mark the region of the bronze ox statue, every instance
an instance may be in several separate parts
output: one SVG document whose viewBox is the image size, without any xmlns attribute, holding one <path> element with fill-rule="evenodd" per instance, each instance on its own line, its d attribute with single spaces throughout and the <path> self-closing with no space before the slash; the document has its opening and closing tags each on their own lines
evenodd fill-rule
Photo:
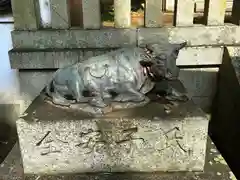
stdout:
<svg viewBox="0 0 240 180">
<path fill-rule="evenodd" d="M 143 47 L 123 48 L 101 55 L 89 58 L 83 61 L 67 67 L 59 69 L 56 71 L 50 83 L 46 86 L 45 91 L 47 95 L 51 97 L 54 104 L 67 106 L 73 103 L 88 103 L 92 106 L 102 108 L 107 106 L 111 102 L 139 102 L 144 101 L 146 93 L 150 92 L 154 87 L 158 83 L 170 81 L 178 78 L 179 70 L 175 63 L 180 49 L 186 46 L 186 42 L 178 44 L 162 43 L 164 44 L 150 44 Z M 174 99 L 180 99 L 184 96 L 182 94 L 173 89 L 166 89 L 167 94 Z"/>
</svg>

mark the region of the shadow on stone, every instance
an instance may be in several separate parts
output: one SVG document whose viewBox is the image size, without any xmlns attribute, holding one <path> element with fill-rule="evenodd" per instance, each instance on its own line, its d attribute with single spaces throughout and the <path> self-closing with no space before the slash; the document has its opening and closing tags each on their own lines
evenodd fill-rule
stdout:
<svg viewBox="0 0 240 180">
<path fill-rule="evenodd" d="M 224 48 L 224 53 L 222 65 L 220 66 L 220 70 L 218 78 L 218 87 L 213 106 L 212 111 L 212 119 L 209 126 L 209 133 L 216 145 L 219 150 L 223 155 L 232 170 L 236 174 L 237 178 L 240 178 L 239 169 L 240 163 L 240 159 L 239 150 L 240 144 L 239 140 L 240 134 L 239 128 L 240 126 L 239 115 L 240 105 L 239 101 L 240 95 L 240 89 L 239 84 L 240 80 L 239 76 L 240 72 L 239 66 L 240 62 L 239 48 L 235 47 L 231 47 L 227 48 Z"/>
</svg>

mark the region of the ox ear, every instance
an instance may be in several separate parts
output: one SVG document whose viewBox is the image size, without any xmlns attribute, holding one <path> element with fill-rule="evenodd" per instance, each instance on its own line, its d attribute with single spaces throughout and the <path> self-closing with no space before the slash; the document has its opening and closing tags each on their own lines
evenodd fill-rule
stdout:
<svg viewBox="0 0 240 180">
<path fill-rule="evenodd" d="M 160 52 L 161 46 L 162 46 L 166 45 L 161 43 L 158 44 L 154 43 L 156 44 L 151 43 L 153 44 L 147 44 L 146 47 L 148 50 L 155 54 L 158 54 Z"/>
<path fill-rule="evenodd" d="M 179 50 L 180 50 L 186 46 L 187 44 L 186 40 L 185 42 L 183 42 L 179 44 L 174 44 L 176 45 L 176 49 Z"/>
<path fill-rule="evenodd" d="M 153 65 L 153 62 L 151 61 L 142 60 L 139 62 L 141 66 L 145 67 L 149 67 Z"/>
<path fill-rule="evenodd" d="M 147 44 L 146 47 L 147 49 L 153 52 L 156 48 L 157 44 Z"/>
</svg>

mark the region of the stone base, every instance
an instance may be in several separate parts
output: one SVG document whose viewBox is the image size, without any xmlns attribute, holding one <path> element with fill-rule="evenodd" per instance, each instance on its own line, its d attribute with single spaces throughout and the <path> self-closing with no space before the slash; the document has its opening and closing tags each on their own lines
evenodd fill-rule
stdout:
<svg viewBox="0 0 240 180">
<path fill-rule="evenodd" d="M 39 96 L 27 110 L 27 115 L 17 121 L 17 125 L 25 175 L 26 174 L 45 174 L 107 172 L 143 172 L 166 171 L 203 171 L 205 162 L 208 122 L 207 118 L 202 111 L 198 108 L 190 101 L 186 103 L 181 103 L 173 108 L 170 114 L 166 114 L 164 110 L 164 104 L 156 103 L 151 103 L 143 107 L 112 112 L 101 118 L 94 118 L 86 114 L 68 109 L 63 110 L 44 102 Z"/>
</svg>

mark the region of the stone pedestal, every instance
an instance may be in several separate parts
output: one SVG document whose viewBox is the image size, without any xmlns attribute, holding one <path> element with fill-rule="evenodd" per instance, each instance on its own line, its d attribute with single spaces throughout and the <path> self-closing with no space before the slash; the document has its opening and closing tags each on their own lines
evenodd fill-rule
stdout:
<svg viewBox="0 0 240 180">
<path fill-rule="evenodd" d="M 79 111 L 68 109 L 58 108 L 50 104 L 43 101 L 39 96 L 28 109 L 25 116 L 17 121 L 18 132 L 24 169 L 25 174 L 45 174 L 103 172 L 143 172 L 166 171 L 203 171 L 205 162 L 206 144 L 207 140 L 208 120 L 204 113 L 190 101 L 186 103 L 181 103 L 173 107 L 171 113 L 167 114 L 164 110 L 164 104 L 156 103 L 151 103 L 143 107 L 122 110 L 110 113 L 103 117 L 98 118 L 94 118 L 89 115 Z"/>
</svg>

